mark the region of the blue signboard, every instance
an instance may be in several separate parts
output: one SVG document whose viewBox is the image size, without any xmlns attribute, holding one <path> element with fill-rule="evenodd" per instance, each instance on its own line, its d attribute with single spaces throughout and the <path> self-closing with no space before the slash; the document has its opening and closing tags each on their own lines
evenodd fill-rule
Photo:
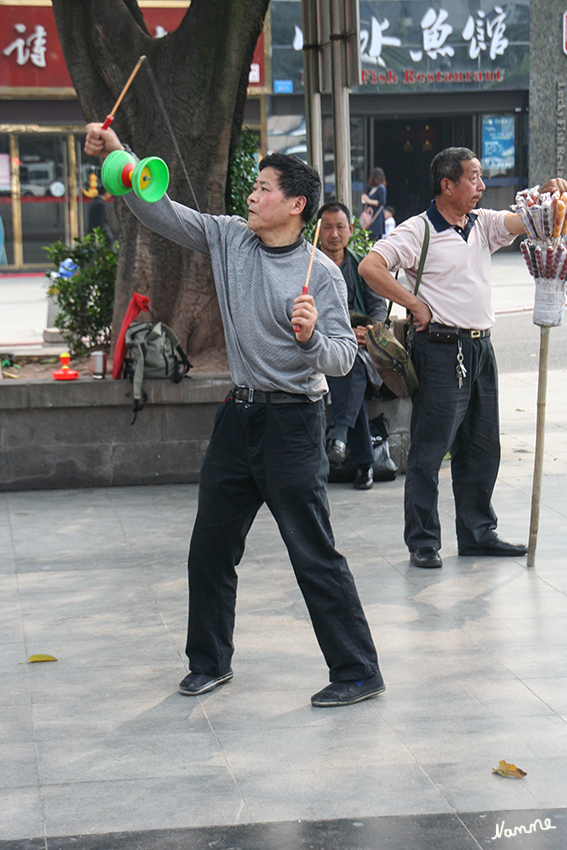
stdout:
<svg viewBox="0 0 567 850">
<path fill-rule="evenodd" d="M 500 171 L 513 170 L 515 166 L 515 116 L 482 116 L 482 163 L 484 171 Z"/>
</svg>

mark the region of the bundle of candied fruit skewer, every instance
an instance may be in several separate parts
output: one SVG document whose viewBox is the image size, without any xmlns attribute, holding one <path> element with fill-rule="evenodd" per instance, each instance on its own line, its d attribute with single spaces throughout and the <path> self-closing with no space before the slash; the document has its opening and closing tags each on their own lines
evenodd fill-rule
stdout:
<svg viewBox="0 0 567 850">
<path fill-rule="evenodd" d="M 564 243 L 567 232 L 567 193 L 539 193 L 539 186 L 516 193 L 516 203 L 511 207 L 520 217 L 528 237 L 520 247 L 530 273 L 535 279 L 535 298 L 533 320 L 535 324 L 546 327 L 560 325 L 562 321 L 565 298 L 567 271 L 567 248 Z"/>
</svg>

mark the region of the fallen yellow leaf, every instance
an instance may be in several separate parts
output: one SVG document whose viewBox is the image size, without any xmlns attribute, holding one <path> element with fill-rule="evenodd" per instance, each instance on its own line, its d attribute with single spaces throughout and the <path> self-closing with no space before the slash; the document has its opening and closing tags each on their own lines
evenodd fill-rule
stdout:
<svg viewBox="0 0 567 850">
<path fill-rule="evenodd" d="M 46 654 L 35 654 L 30 656 L 28 660 L 29 663 L 40 662 L 48 662 L 57 661 L 56 657 Z"/>
<path fill-rule="evenodd" d="M 527 775 L 527 773 L 513 764 L 509 764 L 504 760 L 499 760 L 499 767 L 493 768 L 493 772 L 497 773 L 505 777 L 510 776 L 518 778 L 522 778 Z"/>
</svg>

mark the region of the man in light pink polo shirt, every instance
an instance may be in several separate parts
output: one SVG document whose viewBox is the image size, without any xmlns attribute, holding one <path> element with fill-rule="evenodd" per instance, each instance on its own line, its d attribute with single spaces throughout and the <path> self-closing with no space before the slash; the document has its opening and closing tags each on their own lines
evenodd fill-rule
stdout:
<svg viewBox="0 0 567 850">
<path fill-rule="evenodd" d="M 523 556 L 527 551 L 526 546 L 509 544 L 496 535 L 497 518 L 490 503 L 500 463 L 497 369 L 489 332 L 495 318 L 491 298 L 491 253 L 510 243 L 524 230 L 518 216 L 507 211 L 474 210 L 485 189 L 479 159 L 467 148 L 447 148 L 432 160 L 430 173 L 434 199 L 424 215 L 415 216 L 397 226 L 388 239 L 379 241 L 360 265 L 359 272 L 375 291 L 403 306 L 412 314 L 414 330 L 411 355 L 421 384 L 413 398 L 410 451 L 408 456 L 405 491 L 405 539 L 413 566 L 430 568 L 441 567 L 441 530 L 437 506 L 439 470 L 444 457 L 450 449 L 459 556 Z M 426 226 L 430 231 L 430 241 L 418 293 L 414 291 Z M 409 292 L 391 275 L 402 267 L 412 288 Z"/>
</svg>

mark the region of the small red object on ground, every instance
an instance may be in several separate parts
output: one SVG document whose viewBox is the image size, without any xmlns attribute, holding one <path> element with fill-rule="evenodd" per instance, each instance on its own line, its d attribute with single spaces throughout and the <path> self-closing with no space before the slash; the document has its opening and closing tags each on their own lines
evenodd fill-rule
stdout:
<svg viewBox="0 0 567 850">
<path fill-rule="evenodd" d="M 60 355 L 61 365 L 62 363 L 61 369 L 57 370 L 52 373 L 55 380 L 76 380 L 79 376 L 78 372 L 69 368 L 70 356 L 67 352 Z"/>
</svg>

